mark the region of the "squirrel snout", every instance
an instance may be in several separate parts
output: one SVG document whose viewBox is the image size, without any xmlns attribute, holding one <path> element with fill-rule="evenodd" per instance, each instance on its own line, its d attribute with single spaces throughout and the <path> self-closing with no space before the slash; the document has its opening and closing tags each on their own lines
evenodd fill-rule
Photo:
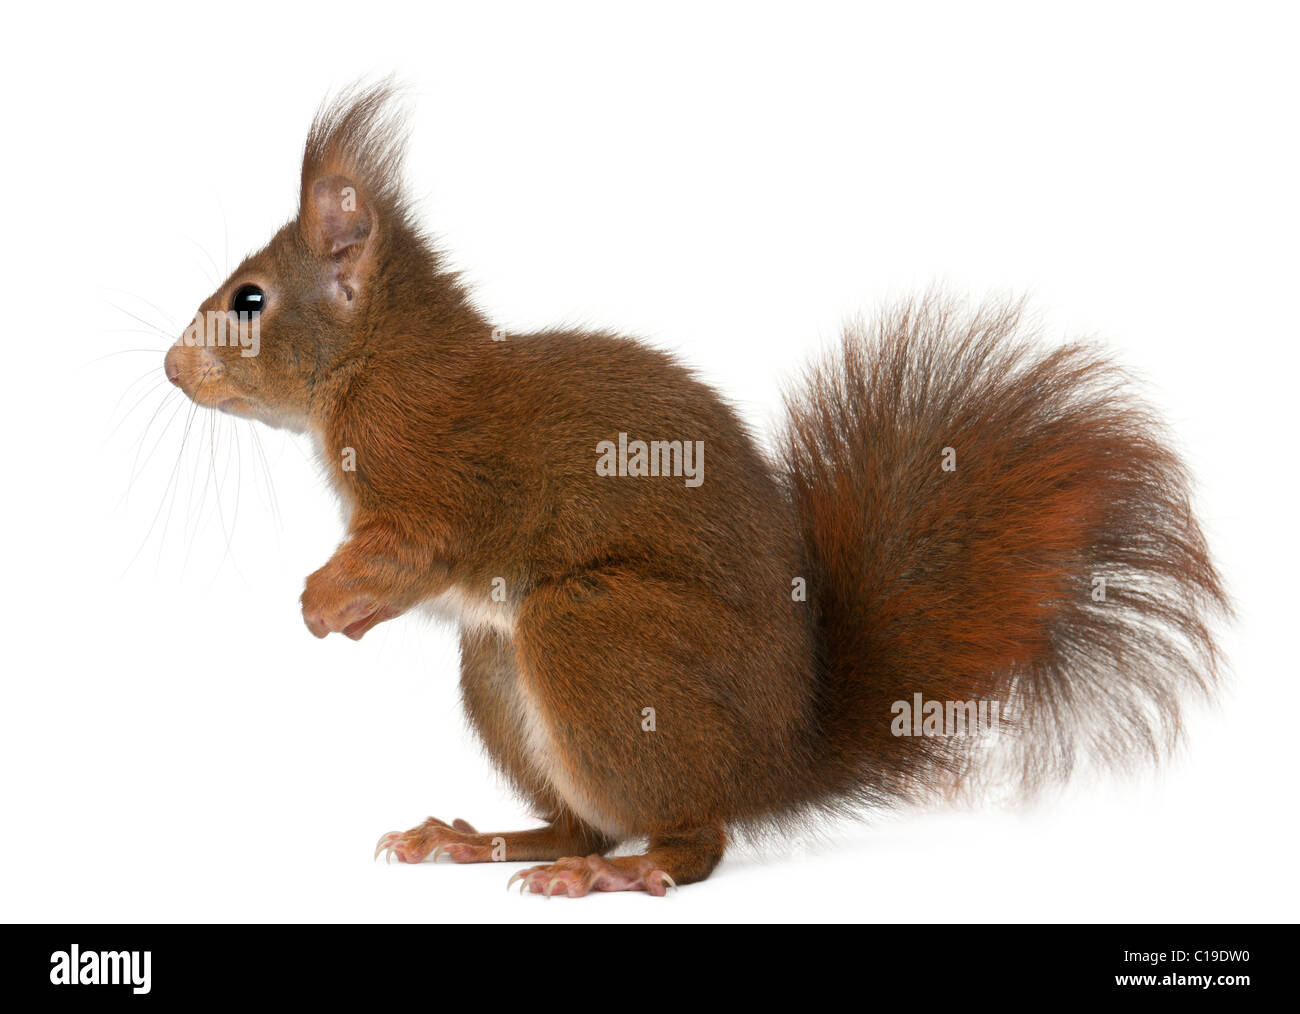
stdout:
<svg viewBox="0 0 1300 1014">
<path fill-rule="evenodd" d="M 180 367 L 175 354 L 176 348 L 171 348 L 167 353 L 164 360 L 164 371 L 167 378 L 173 385 L 180 386 Z"/>
<path fill-rule="evenodd" d="M 164 357 L 164 371 L 167 378 L 171 383 L 185 390 L 185 377 L 194 380 L 197 376 L 202 384 L 210 384 L 225 375 L 225 366 L 210 348 L 192 348 L 178 344 L 170 348 Z"/>
</svg>

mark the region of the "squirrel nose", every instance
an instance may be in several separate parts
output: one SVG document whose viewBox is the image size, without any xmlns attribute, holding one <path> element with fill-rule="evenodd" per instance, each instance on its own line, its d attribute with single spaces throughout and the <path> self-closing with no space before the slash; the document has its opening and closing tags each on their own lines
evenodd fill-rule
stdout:
<svg viewBox="0 0 1300 1014">
<path fill-rule="evenodd" d="M 179 386 L 180 382 L 180 368 L 170 351 L 165 357 L 164 364 L 164 371 L 167 378 L 172 384 Z"/>
</svg>

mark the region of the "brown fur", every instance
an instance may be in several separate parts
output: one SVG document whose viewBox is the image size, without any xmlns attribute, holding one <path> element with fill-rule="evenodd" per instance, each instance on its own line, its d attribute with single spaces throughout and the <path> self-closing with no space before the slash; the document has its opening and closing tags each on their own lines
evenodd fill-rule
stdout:
<svg viewBox="0 0 1300 1014">
<path fill-rule="evenodd" d="M 1082 756 L 1119 768 L 1142 757 L 1157 761 L 1178 740 L 1181 695 L 1209 690 L 1220 666 L 1207 618 L 1227 610 L 1226 597 L 1188 503 L 1188 476 L 1149 412 L 1129 394 L 1127 379 L 1096 350 L 1075 344 L 1043 352 L 1026 339 L 1018 305 L 990 306 L 968 317 L 936 296 L 846 332 L 840 354 L 815 371 L 791 398 L 784 478 L 793 496 L 814 578 L 826 667 L 828 770 L 836 772 L 831 793 L 847 798 L 911 797 L 970 773 L 972 738 L 895 737 L 879 719 L 882 708 L 917 691 L 939 700 L 996 699 L 1006 704 L 1015 748 L 999 758 L 1026 791 L 1068 775 Z M 938 467 L 945 447 L 956 451 L 956 471 Z M 1105 578 L 1105 601 L 1093 601 L 1093 581 Z"/>
<path fill-rule="evenodd" d="M 548 827 L 504 836 L 508 858 L 554 859 L 640 836 L 651 840 L 645 857 L 531 872 L 525 886 L 560 885 L 570 893 L 630 885 L 652 891 L 706 876 L 724 852 L 727 829 L 787 822 L 810 809 L 912 798 L 970 767 L 967 743 L 890 735 L 891 703 L 920 691 L 929 699 L 996 698 L 1012 706 L 1024 784 L 1067 772 L 1084 748 L 1108 761 L 1162 750 L 1177 729 L 1179 692 L 1211 681 L 1217 658 L 1204 619 L 1225 601 L 1186 501 L 1186 476 L 1145 411 L 1122 393 L 1117 373 L 1095 354 L 1072 347 L 1039 353 L 1018 340 L 1015 308 L 984 310 L 967 320 L 933 298 L 846 334 L 843 349 L 793 395 L 782 463 L 766 462 L 732 409 L 670 356 L 614 334 L 554 331 L 492 341 L 492 330 L 411 219 L 399 187 L 400 140 L 386 88 L 372 89 L 322 109 L 305 148 L 300 213 L 199 309 L 224 309 L 239 286 L 252 281 L 267 291 L 260 356 L 178 346 L 168 354 L 168 373 L 198 403 L 312 432 L 351 515 L 347 539 L 303 591 L 303 615 L 314 633 L 361 636 L 375 624 L 450 592 L 504 618 L 463 632 L 461 685 L 467 711 L 492 757 Z M 704 441 L 705 482 L 597 475 L 596 445 L 623 432 L 632 439 Z M 441 845 L 463 861 L 484 861 L 492 836 L 433 820 L 386 843 L 411 862 Z M 1091 602 L 1091 579 L 1110 577 L 1111 600 Z M 943 447 L 957 449 L 957 471 L 940 470 Z M 356 450 L 356 471 L 339 469 L 346 447 Z M 808 602 L 791 595 L 795 578 L 807 579 Z M 643 708 L 655 708 L 656 731 L 642 730 Z"/>
</svg>

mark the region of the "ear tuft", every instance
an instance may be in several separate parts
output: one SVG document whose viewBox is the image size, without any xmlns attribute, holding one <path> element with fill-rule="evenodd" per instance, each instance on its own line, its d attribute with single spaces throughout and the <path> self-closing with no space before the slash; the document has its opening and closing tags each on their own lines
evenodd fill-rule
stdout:
<svg viewBox="0 0 1300 1014">
<path fill-rule="evenodd" d="M 401 179 L 406 133 L 396 101 L 397 89 L 390 79 L 365 87 L 356 84 L 319 108 L 304 148 L 300 198 L 300 219 L 305 225 L 318 211 L 317 204 L 324 189 L 352 187 L 357 205 L 370 217 L 366 224 L 367 233 L 374 228 L 376 216 L 381 222 L 404 218 Z M 360 220 L 353 214 L 350 229 Z M 310 243 L 317 237 L 305 236 Z"/>
<path fill-rule="evenodd" d="M 395 89 L 390 80 L 368 87 L 354 86 L 318 110 L 304 149 L 298 225 L 303 238 L 316 256 L 327 262 L 328 296 L 340 307 L 355 311 L 367 291 L 383 257 L 378 237 L 408 222 L 400 184 L 405 136 L 399 109 L 394 108 Z"/>
</svg>

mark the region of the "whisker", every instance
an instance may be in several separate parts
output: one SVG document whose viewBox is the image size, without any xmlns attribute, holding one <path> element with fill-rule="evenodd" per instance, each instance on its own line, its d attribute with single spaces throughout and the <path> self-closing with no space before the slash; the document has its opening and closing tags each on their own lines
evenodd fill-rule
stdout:
<svg viewBox="0 0 1300 1014">
<path fill-rule="evenodd" d="M 278 502 L 278 497 L 274 491 L 273 473 L 263 447 L 259 432 L 250 420 L 247 424 L 249 432 L 252 438 L 254 448 L 260 461 L 267 487 L 273 518 L 277 529 L 281 529 L 283 524 Z"/>
<path fill-rule="evenodd" d="M 135 563 L 141 552 L 145 549 L 167 502 L 168 493 L 171 489 L 183 457 L 184 448 L 191 422 L 198 407 L 197 403 L 191 402 L 176 462 L 173 466 L 154 515 L 142 541 L 135 553 L 127 564 L 123 574 L 127 573 Z M 182 401 L 180 407 L 184 407 L 186 403 Z"/>
<path fill-rule="evenodd" d="M 188 240 L 208 261 L 211 266 L 211 271 L 209 274 L 209 279 L 214 288 L 218 287 L 220 271 L 215 261 L 208 252 L 207 249 L 196 240 L 189 236 L 183 237 Z"/>
<path fill-rule="evenodd" d="M 242 457 L 239 444 L 237 427 L 230 427 L 230 434 L 232 438 L 228 443 L 227 454 L 225 467 L 228 474 L 232 455 L 230 451 L 234 450 L 236 491 L 234 507 L 231 515 L 230 530 L 230 536 L 227 540 L 227 550 L 222 562 L 228 557 L 238 574 L 238 567 L 233 555 L 233 536 L 236 531 L 242 491 Z"/>
<path fill-rule="evenodd" d="M 144 449 L 148 435 L 158 417 L 174 394 L 180 394 L 179 390 L 167 393 L 150 418 L 141 436 L 126 488 L 120 501 L 119 506 L 129 498 L 135 483 L 144 472 L 157 449 L 170 431 L 171 423 L 180 411 L 186 407 L 187 402 L 183 397 L 179 400 L 143 462 L 140 462 L 140 456 Z"/>
<path fill-rule="evenodd" d="M 195 455 L 191 474 L 191 483 L 187 503 L 187 511 L 191 516 L 184 529 L 183 536 L 187 545 L 186 554 L 182 562 L 182 573 L 186 569 L 200 530 L 204 523 L 209 490 L 211 482 L 211 472 L 204 468 L 204 481 L 196 502 L 194 492 L 200 470 L 201 455 Z M 210 440 L 216 424 L 212 414 L 204 418 L 202 439 Z"/>
<path fill-rule="evenodd" d="M 223 230 L 225 269 L 225 274 L 228 278 L 231 272 L 229 246 L 229 222 L 221 196 L 220 191 L 215 191 L 214 195 L 223 219 Z"/>
<path fill-rule="evenodd" d="M 167 534 L 170 528 L 170 523 L 173 516 L 181 485 L 178 472 L 174 488 L 169 485 L 171 493 L 167 508 L 167 515 L 159 542 L 157 561 L 161 562 L 162 554 L 168 543 Z M 178 466 L 183 457 L 185 447 L 193 420 L 200 417 L 197 412 L 192 412 L 182 439 L 182 443 L 178 458 Z M 196 408 L 204 408 L 201 426 L 205 431 L 211 425 L 211 415 L 214 410 L 205 406 L 200 406 L 195 402 Z M 187 513 L 193 510 L 193 478 L 196 468 L 191 484 L 190 491 L 184 508 Z M 202 504 L 200 504 L 199 513 L 201 517 Z M 207 377 L 206 371 L 203 380 L 205 381 Z"/>
<path fill-rule="evenodd" d="M 109 300 L 110 306 L 148 328 L 161 337 L 167 339 L 169 343 L 174 340 L 174 337 L 157 325 Z"/>
<path fill-rule="evenodd" d="M 159 314 L 167 326 L 169 330 L 177 330 L 177 326 L 171 315 L 156 304 L 146 298 L 127 290 L 115 288 L 111 290 L 141 302 Z"/>
<path fill-rule="evenodd" d="M 229 559 L 236 572 L 242 577 L 236 562 L 233 557 L 232 536 L 232 529 L 228 528 L 223 505 L 222 486 L 223 475 L 217 473 L 215 443 L 210 440 L 210 467 L 216 486 L 217 494 L 216 499 L 218 515 L 226 545 L 226 550 L 218 564 L 219 568 Z M 228 468 L 229 453 L 227 459 L 227 472 Z"/>
<path fill-rule="evenodd" d="M 109 416 L 110 422 L 124 401 L 138 385 L 152 379 L 153 383 L 112 428 L 106 438 L 105 442 L 112 438 L 133 412 L 167 382 L 165 375 L 160 378 L 154 375 L 163 368 L 157 367 L 151 369 L 125 387 Z"/>
<path fill-rule="evenodd" d="M 87 361 L 87 366 L 115 356 L 133 353 L 140 353 L 161 354 L 165 353 L 165 349 L 155 348 L 128 348 L 109 353 Z M 101 333 L 108 334 L 128 333 L 145 334 L 154 334 L 155 332 L 138 329 L 106 329 Z"/>
<path fill-rule="evenodd" d="M 191 408 L 186 421 L 176 462 L 172 468 L 157 509 L 141 544 L 127 565 L 124 574 L 128 572 L 146 546 L 168 500 L 168 490 L 172 491 L 171 501 L 174 506 L 175 494 L 173 488 L 184 454 L 185 446 L 199 405 L 196 400 L 191 402 Z M 210 368 L 204 373 L 196 390 L 196 395 L 205 383 L 210 372 Z M 166 526 L 165 525 L 161 544 L 165 545 Z M 169 508 L 167 524 L 169 527 L 171 512 Z"/>
</svg>

